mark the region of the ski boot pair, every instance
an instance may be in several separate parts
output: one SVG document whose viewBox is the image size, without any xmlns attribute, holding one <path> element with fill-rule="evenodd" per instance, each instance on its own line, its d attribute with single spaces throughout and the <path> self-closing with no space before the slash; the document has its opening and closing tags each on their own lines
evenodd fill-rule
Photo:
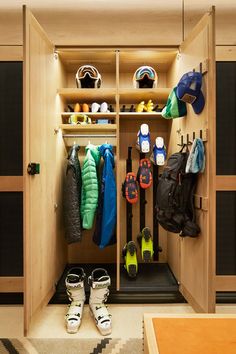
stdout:
<svg viewBox="0 0 236 354">
<path fill-rule="evenodd" d="M 91 107 L 91 111 L 92 113 L 96 113 L 100 111 L 100 112 L 105 113 L 110 112 L 108 108 L 108 104 L 105 102 L 104 101 L 101 105 L 96 102 L 92 103 Z"/>
<path fill-rule="evenodd" d="M 89 111 L 89 107 L 87 103 L 83 103 L 82 105 L 78 103 L 77 102 L 74 106 L 73 110 L 75 110 L 73 111 L 77 113 L 79 112 L 83 112 L 88 113 Z"/>
<path fill-rule="evenodd" d="M 96 325 L 102 335 L 107 335 L 111 333 L 112 327 L 111 317 L 105 304 L 104 304 L 107 300 L 109 293 L 108 287 L 110 286 L 110 278 L 106 270 L 102 268 L 96 268 L 88 279 L 88 283 L 90 287 L 90 296 L 89 300 L 90 314 L 94 317 Z M 82 267 L 74 267 L 69 270 L 65 281 L 67 294 L 71 302 L 66 317 L 67 333 L 76 333 L 80 327 L 85 299 L 85 293 L 84 282 L 86 275 Z"/>
<path fill-rule="evenodd" d="M 147 103 L 146 105 L 144 101 L 141 101 L 136 107 L 136 112 L 152 112 L 154 107 L 154 105 L 151 99 L 147 102 Z"/>
<path fill-rule="evenodd" d="M 141 124 L 140 129 L 137 135 L 137 137 L 136 148 L 142 153 L 149 153 L 150 151 L 151 142 L 150 137 L 149 127 L 148 125 L 144 123 L 145 124 Z M 162 137 L 158 137 L 155 139 L 155 143 L 153 147 L 153 151 L 151 156 L 151 160 L 155 165 L 159 165 L 160 166 L 164 165 L 166 158 L 166 149 L 164 144 L 164 140 Z"/>
<path fill-rule="evenodd" d="M 138 271 L 137 250 L 137 249 L 136 245 L 134 241 L 129 241 L 125 246 L 123 249 L 123 255 L 125 262 L 124 266 L 127 271 L 128 275 L 132 278 L 136 278 Z M 137 240 L 139 244 L 141 251 L 142 260 L 145 262 L 151 262 L 152 260 L 154 251 L 153 250 L 153 242 L 150 230 L 147 226 L 142 231 L 137 237 Z"/>
</svg>

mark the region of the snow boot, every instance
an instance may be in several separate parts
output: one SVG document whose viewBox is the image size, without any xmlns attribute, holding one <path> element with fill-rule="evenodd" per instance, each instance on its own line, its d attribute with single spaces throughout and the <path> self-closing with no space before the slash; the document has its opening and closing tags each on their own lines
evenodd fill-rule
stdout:
<svg viewBox="0 0 236 354">
<path fill-rule="evenodd" d="M 137 137 L 136 148 L 142 153 L 149 153 L 150 149 L 151 142 L 150 141 L 150 135 L 149 128 L 148 124 L 143 123 L 142 125 L 141 123 L 140 129 L 137 135 Z"/>
<path fill-rule="evenodd" d="M 134 241 L 129 241 L 124 247 L 122 253 L 125 262 L 124 266 L 128 273 L 129 277 L 134 278 L 137 276 L 138 268 L 137 253 L 137 249 Z"/>
<path fill-rule="evenodd" d="M 153 147 L 153 152 L 150 158 L 151 160 L 155 165 L 162 166 L 164 165 L 166 158 L 166 148 L 164 144 L 164 140 L 162 137 L 158 137 L 155 139 L 155 143 Z"/>
<path fill-rule="evenodd" d="M 102 335 L 107 335 L 111 333 L 112 327 L 111 314 L 109 314 L 107 307 L 104 303 L 106 302 L 109 294 L 109 287 L 111 283 L 110 277 L 105 269 L 101 268 L 93 269 L 91 276 L 89 276 L 88 281 L 90 288 L 90 294 L 89 303 L 91 315 L 94 317 L 96 325 L 98 329 Z"/>
<path fill-rule="evenodd" d="M 76 333 L 81 323 L 84 303 L 85 299 L 84 280 L 86 275 L 83 268 L 78 267 L 74 267 L 69 270 L 66 277 L 65 281 L 67 294 L 71 303 L 69 306 L 68 311 L 66 315 L 66 324 L 68 333 Z"/>
<path fill-rule="evenodd" d="M 142 231 L 137 237 L 138 242 L 141 250 L 142 260 L 145 262 L 150 262 L 152 261 L 154 252 L 153 247 L 153 242 L 150 230 L 148 227 L 144 227 Z"/>
</svg>

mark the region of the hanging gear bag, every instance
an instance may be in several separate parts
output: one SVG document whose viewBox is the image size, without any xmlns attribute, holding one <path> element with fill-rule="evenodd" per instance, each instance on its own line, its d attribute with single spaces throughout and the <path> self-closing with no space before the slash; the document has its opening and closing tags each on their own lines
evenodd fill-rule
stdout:
<svg viewBox="0 0 236 354">
<path fill-rule="evenodd" d="M 197 178 L 197 174 L 189 173 L 185 173 L 186 163 L 189 155 L 188 148 L 186 152 L 182 152 L 186 145 L 184 145 L 180 152 L 171 155 L 163 172 L 159 180 L 157 188 L 157 198 L 156 203 L 157 219 L 161 226 L 166 230 L 174 233 L 178 233 L 182 236 L 196 237 L 200 232 L 200 228 L 195 222 L 195 211 L 193 201 Z"/>
</svg>

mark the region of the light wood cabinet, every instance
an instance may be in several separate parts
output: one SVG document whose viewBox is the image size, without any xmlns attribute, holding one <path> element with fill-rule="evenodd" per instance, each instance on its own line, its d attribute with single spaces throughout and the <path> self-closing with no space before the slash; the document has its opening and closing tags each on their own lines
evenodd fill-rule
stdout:
<svg viewBox="0 0 236 354">
<path fill-rule="evenodd" d="M 180 290 L 188 301 L 199 311 L 210 312 L 214 311 L 215 299 L 214 277 L 215 273 L 215 75 L 214 10 L 207 13 L 180 47 L 159 47 L 141 48 L 137 46 L 128 48 L 99 47 L 90 48 L 77 46 L 69 47 L 55 47 L 48 39 L 46 34 L 28 9 L 24 6 L 24 235 L 25 289 L 25 331 L 27 332 L 33 319 L 43 306 L 48 303 L 55 290 L 55 285 L 63 271 L 66 263 L 117 263 L 117 290 L 122 292 L 122 284 L 120 278 L 121 251 L 126 241 L 125 230 L 126 226 L 125 201 L 121 193 L 121 186 L 125 176 L 125 164 L 128 146 L 135 146 L 137 132 L 142 122 L 149 123 L 152 142 L 157 135 L 163 136 L 170 154 L 179 150 L 178 143 L 192 137 L 205 135 L 206 159 L 206 170 L 199 180 L 197 192 L 199 199 L 204 201 L 197 210 L 197 219 L 202 232 L 197 239 L 186 238 L 182 239 L 159 228 L 159 238 L 163 251 L 158 262 L 168 263 L 173 273 L 180 284 Z M 84 147 L 90 141 L 95 144 L 110 142 L 114 145 L 116 161 L 117 199 L 117 244 L 100 251 L 92 241 L 92 231 L 84 231 L 82 243 L 67 246 L 64 239 L 62 202 L 63 174 L 68 149 L 75 141 Z M 123 105 L 137 104 L 141 100 L 151 99 L 161 107 L 165 105 L 169 92 L 185 72 L 199 69 L 201 63 L 205 65 L 204 88 L 206 103 L 204 111 L 197 117 L 189 106 L 186 118 L 169 121 L 162 118 L 159 113 L 133 113 L 120 111 Z M 99 103 L 105 101 L 113 106 L 114 112 L 104 114 L 87 114 L 94 120 L 101 116 L 113 120 L 113 124 L 102 125 L 76 126 L 68 125 L 67 105 L 77 102 L 90 104 L 95 101 Z M 102 86 L 98 89 L 76 89 L 75 74 L 79 66 L 87 63 L 95 65 L 102 75 Z M 140 65 L 151 65 L 157 70 L 159 77 L 158 87 L 154 89 L 134 89 L 132 82 L 133 73 Z M 139 231 L 139 205 L 133 209 L 133 240 Z M 41 163 L 40 175 L 32 176 L 27 175 L 28 162 Z M 151 192 L 147 191 L 146 196 L 149 210 L 153 210 L 153 197 Z M 146 222 L 152 229 L 153 215 L 146 207 Z M 133 170 L 137 171 L 139 156 L 133 148 Z M 83 161 L 83 147 L 79 157 Z"/>
</svg>

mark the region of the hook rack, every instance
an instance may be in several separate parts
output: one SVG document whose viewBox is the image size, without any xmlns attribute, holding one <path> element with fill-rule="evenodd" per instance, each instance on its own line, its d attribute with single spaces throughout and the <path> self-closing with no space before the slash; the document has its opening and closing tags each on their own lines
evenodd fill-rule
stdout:
<svg viewBox="0 0 236 354">
<path fill-rule="evenodd" d="M 74 142 L 75 143 L 78 143 L 81 147 L 89 145 L 91 143 L 95 145 L 100 145 L 104 143 L 112 144 L 115 148 L 116 144 L 116 134 L 63 134 L 63 137 L 67 146 L 72 146 Z"/>
<path fill-rule="evenodd" d="M 197 67 L 193 68 L 193 72 L 198 72 L 202 73 L 202 75 L 206 74 L 208 71 L 209 64 L 209 60 L 208 58 L 199 63 L 199 65 Z"/>
<path fill-rule="evenodd" d="M 94 138 L 92 137 L 97 138 L 116 138 L 116 134 L 63 134 L 63 138 Z"/>
<path fill-rule="evenodd" d="M 187 133 L 181 134 L 181 131 L 177 131 L 177 132 L 179 136 L 179 141 L 178 145 L 181 146 L 182 146 L 185 144 L 192 144 L 195 138 L 201 138 L 203 142 L 207 142 L 208 138 L 208 129 L 203 129 L 205 130 L 200 129 L 200 130 L 196 132 L 197 131 L 190 132 L 192 133 Z"/>
<path fill-rule="evenodd" d="M 195 208 L 200 210 L 207 211 L 208 209 L 208 199 L 209 198 L 205 197 L 195 194 L 194 197 L 194 206 Z"/>
</svg>

